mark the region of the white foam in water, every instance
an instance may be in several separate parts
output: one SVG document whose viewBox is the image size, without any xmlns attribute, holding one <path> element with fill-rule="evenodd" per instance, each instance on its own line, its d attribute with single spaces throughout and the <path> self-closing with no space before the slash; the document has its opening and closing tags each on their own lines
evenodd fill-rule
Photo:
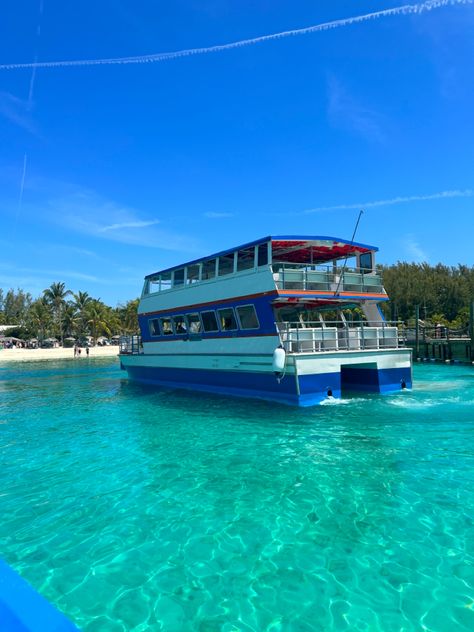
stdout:
<svg viewBox="0 0 474 632">
<path fill-rule="evenodd" d="M 358 398 L 343 398 L 337 399 L 331 396 L 320 402 L 320 405 L 343 405 L 352 404 L 365 401 L 364 398 L 356 397 Z"/>
<path fill-rule="evenodd" d="M 441 382 L 439 381 L 435 382 L 421 383 L 417 383 L 416 387 L 416 391 L 427 391 L 431 392 L 438 391 L 446 391 L 450 390 L 454 392 L 458 392 L 465 385 L 459 380 L 455 381 L 445 381 Z"/>
<path fill-rule="evenodd" d="M 325 405 L 323 406 L 330 405 L 341 405 L 348 404 L 350 400 L 341 399 L 337 399 L 331 396 L 329 397 L 328 397 L 324 400 L 320 402 L 320 405 Z"/>
<path fill-rule="evenodd" d="M 394 398 L 389 400 L 389 404 L 397 407 L 411 409 L 422 409 L 436 407 L 444 405 L 473 405 L 474 400 L 470 399 L 464 399 L 461 391 L 461 394 L 457 388 L 458 394 L 440 398 L 429 398 L 421 400 L 418 400 L 413 397 L 407 398 Z"/>
<path fill-rule="evenodd" d="M 422 409 L 434 407 L 439 405 L 443 402 L 431 400 L 422 401 L 418 401 L 411 399 L 410 400 L 404 399 L 394 399 L 389 401 L 389 404 L 401 408 L 412 409 Z"/>
</svg>

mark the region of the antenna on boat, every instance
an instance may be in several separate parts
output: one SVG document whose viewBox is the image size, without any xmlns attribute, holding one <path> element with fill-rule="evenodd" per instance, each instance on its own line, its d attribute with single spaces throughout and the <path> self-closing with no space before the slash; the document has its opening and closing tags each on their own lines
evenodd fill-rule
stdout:
<svg viewBox="0 0 474 632">
<path fill-rule="evenodd" d="M 342 281 L 347 264 L 349 253 L 346 256 L 339 279 L 334 295 L 335 296 L 338 294 L 339 288 Z M 360 210 L 354 229 L 351 240 L 350 245 L 351 246 L 353 245 L 355 237 L 361 217 L 362 216 L 364 211 Z"/>
</svg>

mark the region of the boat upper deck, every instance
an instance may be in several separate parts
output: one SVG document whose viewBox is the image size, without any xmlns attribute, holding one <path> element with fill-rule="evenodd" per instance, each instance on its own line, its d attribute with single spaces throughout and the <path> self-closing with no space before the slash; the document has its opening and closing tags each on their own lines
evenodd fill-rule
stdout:
<svg viewBox="0 0 474 632">
<path fill-rule="evenodd" d="M 376 247 L 327 236 L 271 236 L 151 274 L 146 277 L 142 295 L 142 299 L 159 294 L 189 288 L 197 285 L 210 284 L 224 280 L 237 279 L 247 274 L 268 271 L 271 285 L 268 289 L 287 292 L 313 292 L 319 294 L 341 295 L 349 293 L 363 297 L 368 294 L 385 295 L 380 275 L 375 271 L 375 257 Z M 345 264 L 351 257 L 355 262 L 355 266 L 348 268 Z M 344 259 L 344 266 L 339 265 Z"/>
</svg>

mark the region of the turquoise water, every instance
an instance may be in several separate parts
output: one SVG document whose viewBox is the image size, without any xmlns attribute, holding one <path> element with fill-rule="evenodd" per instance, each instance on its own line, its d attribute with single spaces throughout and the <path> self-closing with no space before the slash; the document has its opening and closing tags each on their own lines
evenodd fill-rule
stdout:
<svg viewBox="0 0 474 632">
<path fill-rule="evenodd" d="M 409 630 L 474 630 L 474 370 L 470 366 L 415 366 L 416 390 L 387 396 L 359 397 L 309 409 L 282 407 L 268 403 L 173 391 L 158 391 L 128 383 L 114 360 L 83 360 L 77 362 L 33 363 L 0 367 L 0 555 L 83 630 L 104 632 L 126 630 L 270 631 Z"/>
</svg>

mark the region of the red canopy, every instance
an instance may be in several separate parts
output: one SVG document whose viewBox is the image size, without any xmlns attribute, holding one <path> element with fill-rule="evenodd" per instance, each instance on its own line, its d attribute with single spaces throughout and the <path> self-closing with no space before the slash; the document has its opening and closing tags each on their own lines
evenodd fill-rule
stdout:
<svg viewBox="0 0 474 632">
<path fill-rule="evenodd" d="M 353 244 L 335 241 L 303 240 L 272 240 L 272 260 L 275 261 L 295 263 L 322 263 L 359 254 L 370 252 L 370 248 L 365 247 L 358 244 Z"/>
</svg>

